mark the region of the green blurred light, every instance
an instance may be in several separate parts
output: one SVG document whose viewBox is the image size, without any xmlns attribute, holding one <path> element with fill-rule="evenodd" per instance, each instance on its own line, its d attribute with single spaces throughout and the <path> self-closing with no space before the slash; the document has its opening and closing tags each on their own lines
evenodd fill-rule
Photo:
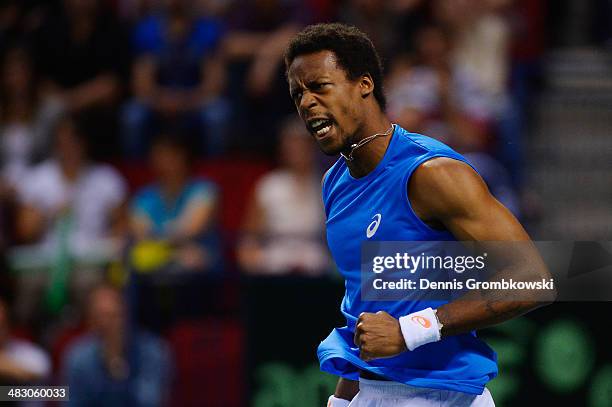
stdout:
<svg viewBox="0 0 612 407">
<path fill-rule="evenodd" d="M 510 340 L 493 338 L 485 340 L 492 349 L 494 349 L 498 355 L 498 364 L 500 369 L 509 366 L 517 366 L 523 364 L 526 358 L 526 354 L 524 346 Z"/>
<path fill-rule="evenodd" d="M 519 377 L 512 373 L 503 373 L 487 384 L 487 386 L 495 402 L 496 407 L 503 407 L 507 405 L 507 401 L 513 397 L 519 392 L 521 381 Z"/>
<path fill-rule="evenodd" d="M 607 365 L 598 371 L 593 380 L 589 392 L 589 407 L 612 407 L 612 365 Z"/>
<path fill-rule="evenodd" d="M 594 359 L 593 345 L 588 334 L 584 332 L 584 327 L 573 320 L 567 319 L 561 319 L 555 321 L 542 330 L 536 341 L 535 368 L 541 379 L 549 388 L 561 393 L 571 392 L 582 385 L 593 367 Z"/>
<path fill-rule="evenodd" d="M 328 396 L 334 392 L 337 381 L 337 377 L 320 371 L 318 364 L 313 364 L 301 370 L 292 368 L 288 363 L 276 362 L 269 362 L 257 369 L 256 380 L 259 385 L 254 395 L 252 407 L 303 407 L 322 406 L 326 403 Z"/>
</svg>

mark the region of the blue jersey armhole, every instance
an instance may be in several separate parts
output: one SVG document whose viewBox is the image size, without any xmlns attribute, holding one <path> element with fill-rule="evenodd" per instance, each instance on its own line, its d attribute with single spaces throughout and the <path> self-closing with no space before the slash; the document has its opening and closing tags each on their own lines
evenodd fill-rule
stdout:
<svg viewBox="0 0 612 407">
<path fill-rule="evenodd" d="M 412 165 L 411 165 L 402 178 L 402 201 L 405 202 L 410 213 L 415 219 L 418 226 L 430 233 L 436 234 L 444 237 L 450 233 L 447 229 L 441 230 L 435 229 L 425 223 L 416 213 L 413 208 L 409 198 L 409 190 L 408 186 L 411 177 L 418 167 L 424 163 L 435 158 L 443 157 L 453 159 L 464 163 L 468 165 L 479 175 L 480 175 L 474 166 L 462 156 L 458 154 L 440 153 L 428 154 L 420 158 Z"/>
</svg>

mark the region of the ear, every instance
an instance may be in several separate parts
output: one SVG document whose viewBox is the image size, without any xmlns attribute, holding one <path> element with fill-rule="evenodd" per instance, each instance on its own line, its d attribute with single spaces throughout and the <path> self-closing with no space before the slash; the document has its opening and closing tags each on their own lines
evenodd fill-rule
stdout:
<svg viewBox="0 0 612 407">
<path fill-rule="evenodd" d="M 359 82 L 359 86 L 362 98 L 365 98 L 372 93 L 373 93 L 374 89 L 374 83 L 370 75 L 369 74 L 365 74 L 360 78 Z"/>
</svg>

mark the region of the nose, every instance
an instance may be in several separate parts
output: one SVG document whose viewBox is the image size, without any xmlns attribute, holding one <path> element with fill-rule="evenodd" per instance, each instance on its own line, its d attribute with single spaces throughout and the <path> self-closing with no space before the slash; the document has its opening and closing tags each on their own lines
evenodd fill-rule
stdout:
<svg viewBox="0 0 612 407">
<path fill-rule="evenodd" d="M 302 96 L 300 100 L 300 104 L 299 107 L 302 112 L 306 112 L 310 109 L 316 106 L 316 99 L 313 95 L 313 94 L 307 91 L 305 91 Z"/>
</svg>

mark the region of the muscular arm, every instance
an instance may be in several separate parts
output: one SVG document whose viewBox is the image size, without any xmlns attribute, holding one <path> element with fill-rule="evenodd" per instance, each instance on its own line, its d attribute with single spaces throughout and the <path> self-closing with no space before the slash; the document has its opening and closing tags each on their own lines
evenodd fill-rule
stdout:
<svg viewBox="0 0 612 407">
<path fill-rule="evenodd" d="M 499 276 L 510 275 L 519 276 L 523 279 L 537 280 L 550 277 L 549 273 L 528 235 L 513 215 L 490 194 L 485 184 L 475 171 L 465 163 L 448 158 L 436 158 L 421 165 L 414 173 L 408 187 L 410 201 L 417 215 L 425 222 L 433 226 L 442 226 L 448 230 L 460 241 L 473 241 L 482 242 L 482 248 L 488 253 L 501 265 Z M 545 304 L 541 301 L 527 298 L 523 295 L 514 299 L 513 292 L 502 294 L 493 292 L 484 294 L 476 292 L 457 301 L 453 301 L 438 308 L 437 314 L 443 326 L 442 336 L 459 334 L 505 321 Z M 492 242 L 525 242 L 518 244 L 509 244 L 505 245 Z"/>
<path fill-rule="evenodd" d="M 497 271 L 492 280 L 513 276 L 516 280 L 529 281 L 551 278 L 548 270 L 524 229 L 511 213 L 491 195 L 479 175 L 467 164 L 448 158 L 435 158 L 419 166 L 410 179 L 408 193 L 412 207 L 418 217 L 431 227 L 450 231 L 460 241 L 474 241 L 494 259 Z M 547 303 L 537 298 L 531 298 L 524 293 L 493 291 L 473 291 L 463 297 L 437 308 L 437 316 L 443 325 L 442 336 L 456 335 L 502 322 L 518 316 Z M 360 314 L 355 333 L 355 343 L 360 346 L 361 356 L 364 360 L 397 355 L 406 349 L 398 321 L 385 312 Z"/>
</svg>

